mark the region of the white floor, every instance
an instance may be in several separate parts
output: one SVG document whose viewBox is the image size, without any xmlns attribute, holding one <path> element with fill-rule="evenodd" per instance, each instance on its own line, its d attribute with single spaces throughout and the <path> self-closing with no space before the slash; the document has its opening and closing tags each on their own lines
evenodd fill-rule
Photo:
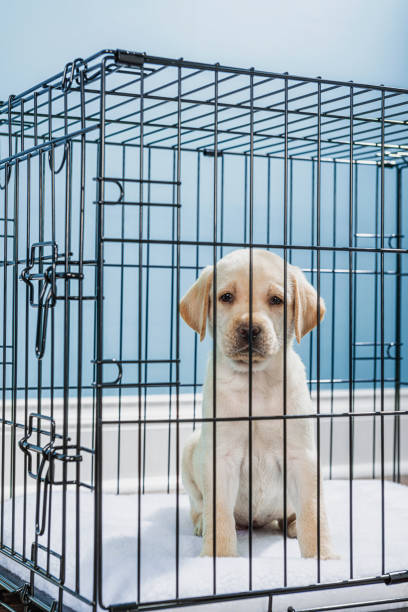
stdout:
<svg viewBox="0 0 408 612">
<path fill-rule="evenodd" d="M 137 597 L 137 495 L 105 495 L 103 499 L 103 601 L 104 605 L 135 601 Z M 176 537 L 175 494 L 147 494 L 142 497 L 141 532 L 141 601 L 154 601 L 175 597 Z M 361 480 L 353 483 L 354 578 L 381 574 L 381 481 Z M 186 495 L 180 495 L 180 530 L 179 597 L 210 594 L 213 590 L 213 564 L 211 559 L 199 557 L 201 539 L 193 535 Z M 335 548 L 341 560 L 321 562 L 321 583 L 350 578 L 349 519 L 349 485 L 347 481 L 325 481 L 328 514 Z M 385 549 L 386 573 L 408 568 L 408 487 L 385 482 Z M 296 608 L 313 608 L 324 605 L 408 596 L 408 582 L 393 586 L 379 585 L 296 594 L 273 598 L 273 612 L 287 610 L 288 606 Z M 283 586 L 283 538 L 281 534 L 267 529 L 253 532 L 253 590 Z M 248 531 L 238 533 L 240 558 L 217 559 L 217 593 L 248 590 Z M 84 491 L 81 495 L 81 520 L 80 593 L 90 598 L 93 560 L 93 499 L 90 493 Z M 307 585 L 317 582 L 317 561 L 301 559 L 296 540 L 288 540 L 288 585 Z M 70 491 L 67 502 L 67 551 L 66 584 L 73 588 L 75 574 L 74 553 L 75 549 L 74 494 Z M 265 598 L 200 606 L 199 611 L 266 612 L 267 604 Z M 61 543 L 61 493 L 54 491 L 51 547 L 59 552 Z M 21 497 L 16 502 L 15 549 L 21 552 L 22 542 L 21 518 L 23 507 Z M 27 551 L 33 540 L 33 526 L 34 496 L 29 496 L 28 503 Z M 11 545 L 11 500 L 5 503 L 4 542 Z M 27 571 L 0 555 L 0 565 L 27 579 Z M 76 612 L 89 610 L 88 606 L 68 595 L 63 601 Z M 57 590 L 46 581 L 40 579 L 37 586 L 55 598 Z M 45 566 L 45 555 L 39 553 L 38 563 Z M 53 562 L 51 567 L 58 573 L 58 562 Z M 386 605 L 369 608 L 373 610 L 386 609 Z M 46 535 L 39 542 L 46 545 Z"/>
</svg>

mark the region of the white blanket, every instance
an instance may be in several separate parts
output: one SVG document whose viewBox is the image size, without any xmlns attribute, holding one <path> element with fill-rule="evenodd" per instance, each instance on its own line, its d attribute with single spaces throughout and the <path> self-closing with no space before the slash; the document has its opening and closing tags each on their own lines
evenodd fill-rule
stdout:
<svg viewBox="0 0 408 612">
<path fill-rule="evenodd" d="M 105 605 L 135 601 L 137 597 L 137 495 L 103 495 L 103 601 Z M 147 494 L 142 497 L 141 530 L 141 598 L 143 602 L 175 597 L 176 499 L 174 494 Z M 381 574 L 381 481 L 362 480 L 353 482 L 353 557 L 355 578 Z M 194 536 L 189 516 L 187 496 L 180 494 L 180 524 L 179 597 L 211 594 L 213 590 L 213 559 L 199 557 L 201 538 Z M 325 485 L 328 514 L 335 549 L 342 559 L 321 562 L 321 583 L 350 578 L 349 499 L 349 485 L 347 481 L 326 481 Z M 385 482 L 385 571 L 390 572 L 408 568 L 408 487 Z M 314 608 L 322 605 L 400 597 L 408 597 L 408 582 L 392 586 L 378 585 L 293 594 L 273 598 L 273 612 L 287 610 L 289 605 L 298 608 Z M 253 531 L 252 589 L 256 590 L 283 586 L 283 536 L 276 531 L 264 529 Z M 217 559 L 217 593 L 248 590 L 248 531 L 238 531 L 239 558 Z M 81 516 L 80 593 L 91 599 L 93 567 L 93 495 L 85 490 L 81 495 Z M 317 581 L 317 562 L 300 558 L 297 540 L 287 540 L 287 565 L 288 585 L 310 585 Z M 67 497 L 67 533 L 66 584 L 73 589 L 75 582 L 75 496 L 71 489 Z M 263 612 L 267 610 L 266 598 L 199 606 L 200 611 Z M 61 551 L 61 492 L 56 486 L 53 491 L 51 549 Z M 20 553 L 22 545 L 22 498 L 16 498 L 15 549 Z M 29 495 L 27 505 L 27 552 L 33 540 L 35 496 Z M 27 580 L 28 571 L 0 554 L 0 565 Z M 4 542 L 11 546 L 11 500 L 5 502 Z M 69 595 L 64 595 L 64 603 L 76 612 L 88 611 L 89 607 Z M 56 588 L 45 580 L 36 580 L 36 585 L 54 598 L 58 595 Z M 59 574 L 59 562 L 53 559 L 50 567 Z M 45 566 L 45 553 L 39 553 L 38 563 Z M 394 607 L 383 604 L 369 609 L 376 610 Z M 38 540 L 46 546 L 46 534 Z"/>
</svg>

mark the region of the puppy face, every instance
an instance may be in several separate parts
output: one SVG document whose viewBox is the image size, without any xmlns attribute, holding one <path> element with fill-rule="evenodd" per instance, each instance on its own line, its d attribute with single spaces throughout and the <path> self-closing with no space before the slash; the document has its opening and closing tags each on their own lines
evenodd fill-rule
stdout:
<svg viewBox="0 0 408 612">
<path fill-rule="evenodd" d="M 298 341 L 316 325 L 318 313 L 323 318 L 325 310 L 324 303 L 321 298 L 319 310 L 317 306 L 317 295 L 298 267 L 287 264 L 287 291 L 285 296 L 284 289 L 284 260 L 271 252 L 260 250 L 252 250 L 252 282 L 250 276 L 250 250 L 239 250 L 228 254 L 217 263 L 216 276 L 216 287 L 214 291 L 214 275 L 212 266 L 207 267 L 181 301 L 180 312 L 185 321 L 200 334 L 201 340 L 205 336 L 207 321 L 210 333 L 214 334 L 214 312 L 216 312 L 216 341 L 218 350 L 228 359 L 234 369 L 246 371 L 252 354 L 252 366 L 254 370 L 264 369 L 269 359 L 283 349 L 285 335 L 284 314 L 284 304 L 286 300 L 286 341 L 290 342 L 295 334 Z"/>
<path fill-rule="evenodd" d="M 250 281 L 250 268 L 249 251 L 240 251 L 223 258 L 217 266 L 217 280 L 216 295 L 211 291 L 209 306 L 209 327 L 213 331 L 214 305 L 216 301 L 217 331 L 217 345 L 224 355 L 240 370 L 240 365 L 247 369 L 250 358 L 250 347 L 252 347 L 252 365 L 256 369 L 271 356 L 278 352 L 283 343 L 284 327 L 284 305 L 283 267 L 279 258 L 272 259 L 260 252 L 253 251 L 252 296 L 252 324 L 251 326 Z"/>
</svg>

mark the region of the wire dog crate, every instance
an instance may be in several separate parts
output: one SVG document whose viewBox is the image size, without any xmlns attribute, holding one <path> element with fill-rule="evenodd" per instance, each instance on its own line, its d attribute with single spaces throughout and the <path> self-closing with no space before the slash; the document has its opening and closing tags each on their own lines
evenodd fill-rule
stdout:
<svg viewBox="0 0 408 612">
<path fill-rule="evenodd" d="M 406 337 L 408 332 L 404 306 L 407 300 L 406 173 L 408 150 L 408 90 L 173 60 L 120 50 L 106 51 L 67 63 L 64 71 L 0 105 L 1 373 L 1 457 L 0 586 L 19 595 L 26 609 L 34 604 L 43 610 L 153 610 L 206 604 L 234 610 L 379 609 L 408 602 L 408 569 L 406 524 L 408 456 Z M 299 345 L 316 409 L 311 415 L 316 431 L 318 469 L 330 478 L 326 499 L 339 509 L 334 528 L 346 548 L 341 561 L 304 561 L 293 558 L 286 533 L 260 535 L 251 526 L 240 535 L 241 559 L 199 559 L 180 479 L 180 456 L 186 435 L 202 422 L 200 410 L 205 358 L 212 347 L 211 339 L 202 343 L 179 319 L 179 301 L 204 268 L 232 250 L 244 247 L 270 249 L 301 268 L 327 304 L 327 318 Z M 277 556 L 262 554 L 263 546 L 273 540 Z M 375 510 L 371 532 L 364 535 L 364 525 Z"/>
</svg>

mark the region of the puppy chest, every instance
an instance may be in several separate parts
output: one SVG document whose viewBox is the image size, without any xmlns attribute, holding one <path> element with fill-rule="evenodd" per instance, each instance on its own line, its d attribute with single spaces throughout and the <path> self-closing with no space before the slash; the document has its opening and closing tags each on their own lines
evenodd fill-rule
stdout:
<svg viewBox="0 0 408 612">
<path fill-rule="evenodd" d="M 259 453 L 255 445 L 252 454 L 252 461 L 250 462 L 248 453 L 241 464 L 240 482 L 235 511 L 235 515 L 239 524 L 246 525 L 248 520 L 249 505 L 249 487 L 251 481 L 252 497 L 252 517 L 254 522 L 262 525 L 282 515 L 282 474 L 278 459 L 273 453 Z"/>
<path fill-rule="evenodd" d="M 217 392 L 217 414 L 232 417 L 246 417 L 251 414 L 254 417 L 278 417 L 283 414 L 283 394 L 282 387 L 279 385 L 269 388 L 265 381 L 260 382 L 255 377 L 253 381 L 252 394 L 249 393 L 248 382 L 247 377 L 229 381 L 228 384 L 219 384 L 219 388 Z M 263 420 L 260 425 L 267 425 L 272 424 L 272 421 Z M 253 423 L 258 426 L 258 421 Z"/>
<path fill-rule="evenodd" d="M 282 434 L 282 423 L 278 421 L 267 422 L 262 420 L 252 422 L 252 436 L 251 453 L 252 469 L 255 477 L 260 481 L 265 478 L 269 479 L 280 474 L 282 458 L 282 443 L 283 439 Z M 250 434 L 248 431 L 248 449 L 244 457 L 245 470 L 249 465 L 249 448 L 250 450 L 249 439 Z"/>
</svg>

